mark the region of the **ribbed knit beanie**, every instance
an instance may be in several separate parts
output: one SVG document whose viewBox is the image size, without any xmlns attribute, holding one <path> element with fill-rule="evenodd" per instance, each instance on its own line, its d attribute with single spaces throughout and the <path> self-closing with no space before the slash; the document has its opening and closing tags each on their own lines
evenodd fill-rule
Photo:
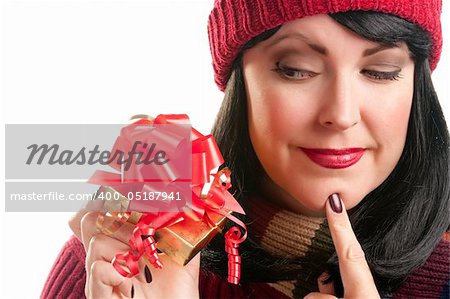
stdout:
<svg viewBox="0 0 450 299">
<path fill-rule="evenodd" d="M 220 90 L 224 90 L 230 75 L 231 66 L 242 46 L 254 37 L 265 31 L 292 20 L 306 16 L 358 10 L 371 11 L 377 11 L 395 15 L 417 24 L 430 34 L 432 45 L 429 59 L 431 70 L 435 69 L 440 57 L 442 46 L 442 33 L 440 19 L 442 7 L 442 0 L 215 0 L 214 7 L 209 16 L 208 23 L 208 33 L 214 71 L 215 81 Z"/>
</svg>

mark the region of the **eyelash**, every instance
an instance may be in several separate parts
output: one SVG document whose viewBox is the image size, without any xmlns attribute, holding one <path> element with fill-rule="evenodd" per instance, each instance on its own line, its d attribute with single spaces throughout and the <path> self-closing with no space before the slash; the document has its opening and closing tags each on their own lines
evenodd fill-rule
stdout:
<svg viewBox="0 0 450 299">
<path fill-rule="evenodd" d="M 303 70 L 299 70 L 294 68 L 283 65 L 279 62 L 276 63 L 276 68 L 271 70 L 281 75 L 285 78 L 291 80 L 303 80 L 313 77 L 318 74 L 313 72 Z M 366 74 L 370 78 L 375 80 L 384 81 L 392 81 L 401 79 L 400 71 L 385 72 L 370 70 L 364 70 L 360 73 Z M 297 77 L 293 74 L 301 74 L 300 78 Z"/>
<path fill-rule="evenodd" d="M 306 74 L 307 78 L 315 77 L 316 73 L 308 71 L 300 70 L 290 67 L 283 65 L 279 62 L 276 63 L 276 68 L 275 68 L 271 70 L 279 74 L 288 79 L 299 80 L 303 80 L 306 78 L 304 77 L 298 78 L 293 78 L 296 76 L 292 74 L 293 73 L 298 74 Z M 288 72 L 290 72 L 291 74 L 289 76 Z"/>
<path fill-rule="evenodd" d="M 378 80 L 390 80 L 388 81 L 398 80 L 402 78 L 401 74 L 400 76 L 400 71 L 385 72 L 381 72 L 372 70 L 365 70 L 361 72 L 366 74 L 373 79 Z"/>
</svg>

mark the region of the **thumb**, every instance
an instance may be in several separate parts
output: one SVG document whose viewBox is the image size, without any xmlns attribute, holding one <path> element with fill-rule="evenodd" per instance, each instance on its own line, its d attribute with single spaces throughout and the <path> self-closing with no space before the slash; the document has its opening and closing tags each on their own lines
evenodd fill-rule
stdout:
<svg viewBox="0 0 450 299">
<path fill-rule="evenodd" d="M 85 207 L 73 215 L 68 222 L 68 224 L 73 233 L 77 236 L 80 241 L 82 241 L 81 228 L 81 220 L 87 213 L 95 211 L 102 211 L 103 202 L 100 200 L 91 200 L 93 201 L 89 201 Z"/>
<path fill-rule="evenodd" d="M 133 288 L 131 279 L 124 277 L 118 273 L 111 263 L 105 261 L 97 260 L 91 266 L 91 270 L 89 280 L 89 287 L 88 294 L 86 294 L 88 298 L 115 298 L 114 294 L 119 298 L 123 297 L 119 293 L 123 294 L 123 295 L 128 297 L 132 297 L 132 288 Z"/>
<path fill-rule="evenodd" d="M 325 273 L 323 273 L 318 277 L 317 281 L 319 290 L 320 293 L 325 294 L 335 295 L 335 293 L 334 286 L 332 282 L 326 282 L 326 280 L 330 277 L 329 274 Z"/>
</svg>

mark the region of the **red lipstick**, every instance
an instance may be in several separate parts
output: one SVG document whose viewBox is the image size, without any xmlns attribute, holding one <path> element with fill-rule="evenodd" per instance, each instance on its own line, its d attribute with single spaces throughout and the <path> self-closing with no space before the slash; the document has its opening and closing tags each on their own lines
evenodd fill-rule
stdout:
<svg viewBox="0 0 450 299">
<path fill-rule="evenodd" d="M 350 167 L 359 161 L 365 152 L 365 148 L 356 148 L 334 149 L 317 149 L 305 148 L 299 147 L 312 161 L 321 166 L 327 168 L 337 169 Z"/>
</svg>

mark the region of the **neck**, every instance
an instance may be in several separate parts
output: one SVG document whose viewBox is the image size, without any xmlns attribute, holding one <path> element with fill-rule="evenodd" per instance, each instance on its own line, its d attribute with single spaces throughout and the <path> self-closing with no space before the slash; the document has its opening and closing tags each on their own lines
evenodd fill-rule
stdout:
<svg viewBox="0 0 450 299">
<path fill-rule="evenodd" d="M 273 201 L 268 201 L 265 197 L 254 195 L 249 197 L 245 200 L 244 207 L 247 214 L 249 236 L 255 240 L 265 251 L 276 257 L 292 259 L 298 265 L 300 262 L 301 268 L 296 280 L 279 281 L 275 283 L 271 283 L 272 286 L 290 297 L 300 297 L 304 296 L 310 292 L 315 291 L 317 287 L 317 278 L 325 269 L 325 264 L 334 251 L 334 248 L 325 217 L 315 217 L 303 215 L 281 207 Z"/>
<path fill-rule="evenodd" d="M 295 213 L 307 216 L 316 217 L 323 217 L 325 213 L 319 212 L 311 211 L 301 204 L 301 200 L 297 199 L 292 196 L 278 185 L 269 177 L 265 173 L 259 183 L 259 189 L 266 199 L 282 208 Z"/>
</svg>

